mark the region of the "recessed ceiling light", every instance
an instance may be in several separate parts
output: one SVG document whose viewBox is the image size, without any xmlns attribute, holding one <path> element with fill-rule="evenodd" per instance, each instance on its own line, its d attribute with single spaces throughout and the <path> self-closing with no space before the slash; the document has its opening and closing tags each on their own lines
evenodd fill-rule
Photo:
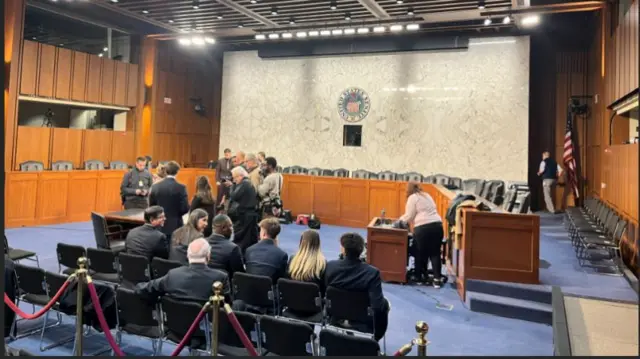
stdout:
<svg viewBox="0 0 640 359">
<path fill-rule="evenodd" d="M 315 30 L 311 30 L 313 31 L 309 31 L 308 35 L 311 37 L 315 37 L 319 36 L 319 31 Z"/>
<path fill-rule="evenodd" d="M 324 36 L 328 36 L 331 35 L 331 31 L 327 30 L 322 30 L 321 32 L 320 30 L 320 35 Z"/>
<path fill-rule="evenodd" d="M 365 34 L 369 33 L 369 28 L 359 28 L 357 31 L 358 34 Z"/>
<path fill-rule="evenodd" d="M 119 1 L 117 0 L 110 0 L 111 2 L 116 3 Z"/>
<path fill-rule="evenodd" d="M 243 28 L 243 24 L 238 24 L 237 27 L 239 28 Z"/>
<path fill-rule="evenodd" d="M 349 28 L 350 29 L 345 29 L 344 32 L 345 35 L 352 35 L 356 33 L 356 30 L 355 29 Z"/>
<path fill-rule="evenodd" d="M 293 24 L 291 25 L 295 24 L 295 19 L 291 18 L 289 22 L 289 24 Z"/>
<path fill-rule="evenodd" d="M 301 38 L 305 38 L 307 37 L 307 33 L 303 31 L 302 32 L 298 32 L 296 33 L 296 37 Z"/>
<path fill-rule="evenodd" d="M 199 9 L 199 2 L 198 0 L 194 0 L 192 6 L 193 9 Z"/>
<path fill-rule="evenodd" d="M 403 28 L 403 26 L 401 25 L 393 25 L 390 27 L 390 31 L 393 32 L 398 32 L 402 30 Z"/>
<path fill-rule="evenodd" d="M 188 46 L 192 44 L 192 43 L 191 39 L 187 38 L 181 38 L 178 40 L 181 45 L 183 45 Z"/>
<path fill-rule="evenodd" d="M 386 31 L 384 30 L 386 30 L 384 26 L 377 26 L 379 27 L 374 27 L 373 30 L 374 33 L 382 33 Z"/>
<path fill-rule="evenodd" d="M 346 13 L 345 16 L 345 20 L 351 20 L 351 16 L 350 13 Z"/>
<path fill-rule="evenodd" d="M 103 50 L 105 52 L 109 51 L 108 50 L 108 47 L 104 47 Z"/>
<path fill-rule="evenodd" d="M 223 19 L 223 15 L 221 14 L 217 16 L 217 19 Z"/>
<path fill-rule="evenodd" d="M 410 31 L 414 31 L 419 30 L 420 27 L 419 24 L 410 24 L 406 26 L 406 29 Z"/>
<path fill-rule="evenodd" d="M 168 19 L 168 23 L 174 23 L 174 21 L 170 19 L 169 21 Z"/>
<path fill-rule="evenodd" d="M 279 34 L 275 33 L 270 34 L 268 35 L 269 39 L 277 39 L 279 38 Z"/>
<path fill-rule="evenodd" d="M 215 44 L 215 39 L 211 37 L 208 36 L 204 38 L 205 42 L 209 44 Z"/>
<path fill-rule="evenodd" d="M 103 53 L 99 53 L 98 55 L 99 57 L 103 57 L 105 55 Z"/>
<path fill-rule="evenodd" d="M 397 0 L 397 2 L 396 0 L 397 4 L 402 4 L 405 2 L 402 0 Z"/>
<path fill-rule="evenodd" d="M 292 34 L 290 33 L 283 33 L 282 36 L 282 38 L 288 39 L 292 38 Z"/>
<path fill-rule="evenodd" d="M 251 4 L 256 4 L 257 2 L 257 0 L 251 0 L 251 2 L 250 0 Z"/>
<path fill-rule="evenodd" d="M 337 36 L 343 35 L 343 30 L 341 29 L 335 29 L 331 31 L 331 34 Z"/>
<path fill-rule="evenodd" d="M 485 1 L 481 0 L 479 1 L 478 2 L 478 9 L 485 9 Z"/>
<path fill-rule="evenodd" d="M 200 46 L 204 45 L 205 43 L 204 39 L 202 37 L 198 36 L 194 36 L 191 40 L 193 44 Z"/>
<path fill-rule="evenodd" d="M 505 16 L 503 20 L 503 24 L 508 24 L 512 21 L 511 20 L 510 16 Z"/>
<path fill-rule="evenodd" d="M 266 38 L 267 37 L 263 34 L 256 34 L 255 37 L 256 40 L 265 40 Z"/>
<path fill-rule="evenodd" d="M 272 7 L 271 12 L 272 15 L 277 15 L 278 13 L 277 9 L 276 7 Z"/>
<path fill-rule="evenodd" d="M 150 12 L 147 10 L 142 10 L 143 15 L 144 14 L 148 14 Z"/>
<path fill-rule="evenodd" d="M 407 15 L 413 16 L 414 15 L 414 11 L 413 8 L 408 8 Z"/>
<path fill-rule="evenodd" d="M 492 20 L 490 18 L 486 18 L 484 21 L 484 25 L 487 26 L 492 24 Z"/>
<path fill-rule="evenodd" d="M 36 40 L 38 38 L 34 36 L 34 37 L 31 38 L 34 40 Z"/>
<path fill-rule="evenodd" d="M 522 25 L 525 26 L 533 26 L 537 25 L 540 21 L 540 19 L 539 15 L 531 15 L 524 17 L 521 21 Z"/>
<path fill-rule="evenodd" d="M 330 4 L 330 8 L 331 10 L 335 10 L 337 9 L 337 5 L 336 1 L 331 1 Z"/>
<path fill-rule="evenodd" d="M 65 45 L 62 43 L 58 45 L 61 47 L 62 47 Z"/>
</svg>

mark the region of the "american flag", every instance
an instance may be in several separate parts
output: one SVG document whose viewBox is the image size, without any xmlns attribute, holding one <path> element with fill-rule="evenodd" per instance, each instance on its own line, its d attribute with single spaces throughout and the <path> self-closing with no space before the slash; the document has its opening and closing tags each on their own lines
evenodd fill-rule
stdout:
<svg viewBox="0 0 640 359">
<path fill-rule="evenodd" d="M 573 115 L 570 109 L 567 112 L 567 118 L 565 136 L 564 145 L 563 162 L 567 171 L 569 184 L 573 191 L 575 199 L 579 198 L 577 170 L 575 169 L 577 168 L 575 159 L 573 155 L 574 149 L 572 138 L 573 120 L 572 122 Z"/>
</svg>

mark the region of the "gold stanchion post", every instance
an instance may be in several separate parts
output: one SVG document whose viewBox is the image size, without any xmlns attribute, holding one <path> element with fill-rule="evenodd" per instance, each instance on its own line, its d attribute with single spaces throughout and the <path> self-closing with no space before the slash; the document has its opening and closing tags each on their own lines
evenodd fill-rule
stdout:
<svg viewBox="0 0 640 359">
<path fill-rule="evenodd" d="M 83 292 L 86 279 L 87 269 L 87 258 L 81 257 L 77 259 L 78 268 L 80 268 L 76 271 L 77 287 L 76 318 L 76 333 L 75 356 L 83 356 Z"/>
<path fill-rule="evenodd" d="M 426 337 L 427 333 L 428 333 L 429 327 L 427 323 L 422 321 L 416 323 L 415 329 L 418 335 L 419 336 L 415 339 L 415 343 L 417 347 L 417 356 L 427 356 L 427 349 L 428 341 Z"/>
<path fill-rule="evenodd" d="M 224 301 L 224 297 L 222 296 L 223 284 L 218 281 L 213 284 L 213 296 L 209 298 L 212 305 L 212 317 L 211 340 L 211 356 L 218 356 L 218 348 L 219 340 L 218 342 L 219 322 L 220 306 Z"/>
</svg>

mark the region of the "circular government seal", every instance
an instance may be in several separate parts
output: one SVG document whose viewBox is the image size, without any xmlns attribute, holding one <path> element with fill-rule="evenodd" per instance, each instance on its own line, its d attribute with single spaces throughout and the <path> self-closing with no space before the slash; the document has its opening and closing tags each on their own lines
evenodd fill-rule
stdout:
<svg viewBox="0 0 640 359">
<path fill-rule="evenodd" d="M 348 122 L 357 122 L 362 120 L 368 115 L 370 108 L 370 99 L 367 93 L 361 89 L 353 87 L 342 92 L 338 102 L 338 111 L 342 119 Z"/>
</svg>

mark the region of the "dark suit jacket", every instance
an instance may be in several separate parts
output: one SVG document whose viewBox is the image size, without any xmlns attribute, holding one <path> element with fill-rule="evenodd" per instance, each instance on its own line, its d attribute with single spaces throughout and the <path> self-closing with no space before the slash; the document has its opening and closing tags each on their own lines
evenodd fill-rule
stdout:
<svg viewBox="0 0 640 359">
<path fill-rule="evenodd" d="M 212 286 L 214 282 L 219 281 L 223 283 L 224 287 L 223 293 L 228 301 L 229 297 L 229 282 L 227 274 L 221 271 L 209 267 L 204 264 L 190 264 L 190 265 L 172 269 L 164 276 L 146 283 L 140 283 L 136 285 L 136 292 L 144 294 L 152 299 L 165 295 L 175 298 L 199 302 L 203 304 L 207 301 L 212 294 Z"/>
<path fill-rule="evenodd" d="M 211 257 L 208 265 L 213 268 L 225 270 L 228 274 L 230 279 L 232 279 L 234 272 L 244 272 L 245 270 L 241 251 L 239 247 L 228 239 L 221 235 L 215 233 L 206 239 L 209 243 L 211 248 Z"/>
<path fill-rule="evenodd" d="M 333 260 L 328 262 L 325 272 L 325 281 L 326 287 L 331 286 L 342 290 L 358 292 L 369 292 L 370 304 L 373 310 L 382 312 L 387 310 L 387 303 L 383 296 L 380 273 L 378 269 L 357 259 L 344 259 L 340 260 Z"/>
<path fill-rule="evenodd" d="M 128 232 L 125 243 L 125 249 L 126 253 L 144 256 L 151 262 L 153 257 L 160 257 L 166 259 L 169 257 L 169 242 L 166 236 L 159 229 L 147 224 L 135 228 Z"/>
<path fill-rule="evenodd" d="M 150 206 L 158 205 L 164 208 L 166 219 L 162 231 L 169 239 L 175 230 L 183 226 L 182 216 L 189 212 L 189 206 L 186 188 L 183 184 L 178 183 L 175 178 L 167 177 L 153 186 L 150 192 L 149 201 Z"/>
<path fill-rule="evenodd" d="M 216 182 L 220 182 L 222 180 L 221 179 L 225 178 L 230 180 L 232 176 L 231 173 L 231 169 L 236 166 L 234 166 L 231 158 L 227 159 L 223 157 L 223 158 L 219 159 L 217 165 L 215 169 L 216 177 L 215 176 Z"/>
<path fill-rule="evenodd" d="M 286 274 L 288 263 L 288 254 L 275 245 L 275 241 L 271 239 L 264 239 L 246 249 L 245 256 L 246 272 L 250 274 L 266 276 L 271 277 L 274 285 L 276 284 L 278 279 L 286 276 Z"/>
<path fill-rule="evenodd" d="M 244 213 L 248 212 L 255 211 L 258 203 L 258 199 L 256 191 L 248 178 L 244 178 L 239 184 L 234 184 L 231 189 L 230 196 L 230 207 L 233 206 L 233 202 L 238 202 L 238 213 Z"/>
</svg>

